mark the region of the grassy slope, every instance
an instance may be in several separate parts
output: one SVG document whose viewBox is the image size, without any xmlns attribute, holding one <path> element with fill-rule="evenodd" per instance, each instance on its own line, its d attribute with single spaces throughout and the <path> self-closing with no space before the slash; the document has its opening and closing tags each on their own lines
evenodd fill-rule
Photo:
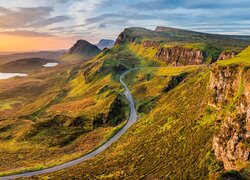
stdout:
<svg viewBox="0 0 250 180">
<path fill-rule="evenodd" d="M 226 66 L 232 64 L 241 64 L 248 65 L 249 67 L 250 63 L 250 47 L 248 47 L 245 49 L 239 54 L 234 58 L 226 61 L 219 61 L 218 64 L 222 66 Z"/>
<path fill-rule="evenodd" d="M 199 74 L 195 71 L 189 75 L 188 79 L 173 90 L 167 93 L 162 93 L 165 86 L 163 85 L 154 92 L 150 93 L 152 97 L 158 97 L 157 102 L 152 102 L 153 108 L 150 112 L 143 115 L 139 120 L 119 141 L 103 154 L 92 160 L 72 168 L 51 175 L 52 178 L 72 177 L 85 178 L 95 178 L 108 177 L 112 178 L 119 177 L 134 178 L 136 179 L 144 177 L 151 178 L 163 178 L 167 176 L 173 178 L 180 178 L 189 177 L 193 179 L 207 177 L 209 172 L 208 165 L 215 163 L 211 151 L 211 139 L 214 130 L 213 121 L 207 118 L 206 105 L 209 95 L 206 82 L 209 80 L 209 73 L 204 70 L 201 70 L 205 73 Z M 141 97 L 141 94 L 137 92 L 141 83 L 133 88 L 133 92 L 136 97 L 137 101 L 145 101 L 146 99 Z M 161 79 L 167 83 L 167 78 L 171 73 L 168 72 L 162 76 L 152 78 Z M 149 82 L 147 86 L 149 92 L 152 87 Z M 196 96 L 196 93 L 200 93 L 200 96 Z"/>
<path fill-rule="evenodd" d="M 210 68 L 204 67 L 184 67 L 178 68 L 143 69 L 131 74 L 127 76 L 127 81 L 136 100 L 138 109 L 143 104 L 138 122 L 117 142 L 106 151 L 93 159 L 76 166 L 49 175 L 41 176 L 44 178 L 50 178 L 54 179 L 58 178 L 105 179 L 117 179 L 121 178 L 134 179 L 147 178 L 152 179 L 156 178 L 163 179 L 205 179 L 218 177 L 218 173 L 223 172 L 223 163 L 216 161 L 212 147 L 212 141 L 214 133 L 219 130 L 220 123 L 216 122 L 217 117 L 220 113 L 214 107 L 209 105 L 211 99 L 212 93 L 209 87 L 210 72 Z M 239 64 L 239 58 L 244 64 L 238 67 L 246 70 L 249 66 L 248 49 L 233 60 L 217 62 L 220 67 L 233 63 Z M 166 91 L 166 87 L 174 77 L 184 73 L 188 72 L 187 76 L 179 82 L 173 85 L 171 90 Z M 231 107 L 234 104 L 228 103 Z M 224 111 L 227 112 L 227 106 Z M 248 173 L 246 168 L 245 173 Z"/>
<path fill-rule="evenodd" d="M 26 169 L 37 169 L 54 165 L 77 157 L 90 151 L 98 146 L 111 136 L 125 122 L 120 123 L 121 120 L 125 120 L 127 115 L 127 110 L 125 106 L 123 96 L 121 96 L 122 87 L 118 81 L 118 76 L 126 69 L 119 69 L 119 64 L 123 64 L 127 68 L 131 68 L 135 63 L 139 65 L 139 61 L 134 61 L 134 55 L 127 51 L 112 50 L 115 51 L 106 54 L 102 54 L 95 59 L 82 65 L 77 65 L 69 70 L 60 71 L 50 74 L 31 76 L 27 78 L 16 78 L 4 81 L 3 80 L 0 95 L 1 101 L 0 120 L 0 139 L 2 146 L 0 153 L 0 159 L 5 161 L 6 163 L 0 166 L 1 172 L 16 172 Z M 115 106 L 124 107 L 118 111 L 119 115 L 113 113 Z M 117 97 L 122 100 L 122 104 L 115 105 Z M 12 87 L 5 88 L 4 84 L 12 83 Z M 18 146 L 19 148 L 13 150 L 12 146 Z M 102 125 L 103 117 L 107 122 Z M 109 117 L 116 116 L 112 120 Z M 117 63 L 114 63 L 114 57 Z"/>
<path fill-rule="evenodd" d="M 122 108 L 115 118 L 109 119 L 106 117 L 111 116 L 117 105 L 113 105 L 117 97 L 121 98 L 125 107 L 125 103 L 121 93 L 123 89 L 118 80 L 119 76 L 126 70 L 134 67 L 149 66 L 153 63 L 137 56 L 128 49 L 123 47 L 116 47 L 101 54 L 90 61 L 74 66 L 70 69 L 65 68 L 54 72 L 42 73 L 24 78 L 15 78 L 1 82 L 0 95 L 2 105 L 0 111 L 0 130 L 0 140 L 3 145 L 0 154 L 0 158 L 6 162 L 5 165 L 0 166 L 2 174 L 17 172 L 24 170 L 38 169 L 50 166 L 73 159 L 90 151 L 98 146 L 113 135 L 114 132 L 122 126 L 125 122 L 119 123 L 121 118 L 124 120 L 128 112 L 126 108 Z M 99 125 L 105 116 L 108 122 L 103 125 Z M 12 87 L 5 88 L 11 81 Z M 18 146 L 18 149 L 12 149 L 11 146 Z M 81 123 L 77 123 L 79 119 Z M 13 159 L 15 162 L 13 166 Z"/>
<path fill-rule="evenodd" d="M 141 117 L 137 123 L 117 142 L 101 155 L 77 166 L 48 175 L 51 179 L 72 178 L 120 178 L 124 177 L 133 179 L 144 178 L 167 178 L 179 179 L 183 178 L 198 179 L 207 178 L 216 172 L 220 172 L 223 168 L 222 164 L 216 161 L 213 154 L 211 143 L 214 132 L 220 127 L 214 123 L 217 113 L 213 108 L 207 105 L 211 96 L 211 92 L 208 86 L 210 69 L 205 67 L 193 67 L 154 69 L 143 70 L 129 75 L 127 81 L 137 102 L 137 107 Z M 94 148 L 111 136 L 119 126 L 112 126 L 108 125 L 94 128 L 93 120 L 99 120 L 97 115 L 107 114 L 114 99 L 123 91 L 117 80 L 120 74 L 127 69 L 135 67 L 148 66 L 161 66 L 158 62 L 151 59 L 148 51 L 149 57 L 146 57 L 134 50 L 133 45 L 126 45 L 114 48 L 103 53 L 88 63 L 70 70 L 61 72 L 53 76 L 42 78 L 35 78 L 20 85 L 14 86 L 9 92 L 2 90 L 0 96 L 4 107 L 0 113 L 4 117 L 0 124 L 0 139 L 3 146 L 0 157 L 8 163 L 1 167 L 2 171 L 20 171 L 21 169 L 40 168 L 63 162 L 87 152 Z M 85 122 L 72 127 L 71 124 L 79 117 L 84 118 L 79 122 Z M 13 167 L 12 159 L 18 159 Z M 17 106 L 19 100 L 24 106 Z M 20 146 L 17 150 L 11 148 L 14 146 Z M 18 92 L 14 98 L 10 96 Z M 34 96 L 35 101 L 29 99 Z M 56 159 L 51 159 L 52 155 Z M 25 95 L 20 98 L 21 94 Z"/>
<path fill-rule="evenodd" d="M 150 30 L 143 28 L 127 28 L 129 29 L 125 29 L 124 33 L 132 36 L 137 38 L 135 41 L 140 42 L 146 39 L 151 40 L 157 41 L 164 44 L 172 44 L 176 43 L 180 44 L 193 43 L 204 43 L 210 45 L 212 45 L 217 48 L 225 50 L 229 49 L 236 50 L 241 50 L 245 48 L 245 47 L 249 45 L 249 39 L 247 40 L 243 40 L 235 38 L 228 36 L 211 34 L 189 31 L 179 29 L 169 28 L 167 30 L 159 32 Z"/>
</svg>

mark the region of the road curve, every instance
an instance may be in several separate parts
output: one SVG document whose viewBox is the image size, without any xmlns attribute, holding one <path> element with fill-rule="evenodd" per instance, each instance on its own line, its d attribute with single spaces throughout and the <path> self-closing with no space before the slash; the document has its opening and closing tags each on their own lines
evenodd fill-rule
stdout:
<svg viewBox="0 0 250 180">
<path fill-rule="evenodd" d="M 119 80 L 120 82 L 123 86 L 125 90 L 125 92 L 124 93 L 129 103 L 130 109 L 130 113 L 128 121 L 124 127 L 114 136 L 97 149 L 88 154 L 85 155 L 80 158 L 49 168 L 41 170 L 31 172 L 27 172 L 14 175 L 0 177 L 0 180 L 6 180 L 18 178 L 22 178 L 49 173 L 53 172 L 70 167 L 85 161 L 93 157 L 94 157 L 102 152 L 121 137 L 128 129 L 130 126 L 136 122 L 138 118 L 137 113 L 135 108 L 135 104 L 131 93 L 129 89 L 125 83 L 124 84 L 123 78 L 130 72 L 134 70 L 138 70 L 140 68 L 135 68 L 127 71 L 121 75 Z"/>
</svg>

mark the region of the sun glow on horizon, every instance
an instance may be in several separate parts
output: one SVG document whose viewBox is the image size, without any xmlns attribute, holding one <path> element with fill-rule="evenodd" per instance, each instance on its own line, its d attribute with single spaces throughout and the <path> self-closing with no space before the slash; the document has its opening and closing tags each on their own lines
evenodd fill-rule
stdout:
<svg viewBox="0 0 250 180">
<path fill-rule="evenodd" d="M 72 46 L 73 43 L 79 38 L 75 37 L 28 37 L 16 36 L 6 35 L 0 34 L 0 40 L 1 38 L 0 45 L 0 52 L 15 52 L 34 51 L 51 50 L 62 49 L 67 49 Z"/>
</svg>

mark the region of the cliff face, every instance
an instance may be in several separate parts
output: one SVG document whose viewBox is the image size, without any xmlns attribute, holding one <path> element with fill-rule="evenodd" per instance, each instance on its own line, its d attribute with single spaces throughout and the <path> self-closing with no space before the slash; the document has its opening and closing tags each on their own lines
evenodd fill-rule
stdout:
<svg viewBox="0 0 250 180">
<path fill-rule="evenodd" d="M 199 65 L 212 62 L 215 62 L 219 60 L 226 60 L 235 57 L 237 53 L 234 51 L 227 51 L 221 52 L 222 48 L 218 48 L 212 45 L 204 43 L 205 47 L 197 48 L 195 45 L 194 47 L 190 46 L 185 46 L 185 41 L 181 41 L 183 37 L 187 37 L 195 34 L 195 32 L 177 29 L 171 28 L 161 27 L 157 27 L 154 31 L 146 32 L 141 29 L 134 30 L 132 29 L 125 29 L 118 37 L 116 41 L 118 45 L 125 43 L 132 43 L 145 49 L 145 53 L 149 49 L 148 53 L 152 48 L 155 53 L 155 56 L 150 58 L 154 58 L 160 61 L 163 61 L 174 66 L 189 65 Z M 176 33 L 182 35 L 179 38 L 172 40 L 172 36 L 176 36 Z M 171 42 L 178 44 L 178 43 L 181 45 L 171 45 Z M 175 34 L 171 34 L 171 32 L 175 32 Z M 220 38 L 216 36 L 214 39 Z M 165 37 L 165 41 L 161 40 Z M 196 40 L 193 41 L 196 42 Z M 170 44 L 170 46 L 167 45 Z"/>
<path fill-rule="evenodd" d="M 233 58 L 237 55 L 237 53 L 233 51 L 228 51 L 230 52 L 221 52 L 221 53 L 218 58 L 218 60 L 227 60 Z"/>
<path fill-rule="evenodd" d="M 206 53 L 199 50 L 195 50 L 186 48 L 179 46 L 173 46 L 175 47 L 164 48 L 160 48 L 156 55 L 155 55 L 157 59 L 161 60 L 173 65 L 173 66 L 184 65 L 196 65 L 203 64 L 205 60 L 206 56 Z"/>
<path fill-rule="evenodd" d="M 217 121 L 222 123 L 220 128 L 218 132 L 214 135 L 213 142 L 213 147 L 217 160 L 222 161 L 226 170 L 238 170 L 245 167 L 249 163 L 250 153 L 249 143 L 250 139 L 250 75 L 250 71 L 242 68 L 236 67 L 226 67 L 219 69 L 214 69 L 211 75 L 211 86 L 213 93 L 212 103 L 217 109 L 220 114 Z M 223 112 L 223 108 L 230 108 L 229 112 Z"/>
<path fill-rule="evenodd" d="M 143 46 L 144 48 L 148 48 L 152 47 L 157 49 L 155 56 L 158 60 L 163 61 L 174 66 L 183 65 L 196 65 L 203 64 L 205 61 L 208 54 L 206 51 L 197 50 L 190 48 L 186 48 L 182 46 L 181 46 L 161 47 L 159 43 L 155 41 L 149 41 L 147 40 L 143 42 Z"/>
<path fill-rule="evenodd" d="M 125 32 L 127 31 L 125 31 L 121 33 L 116 40 L 115 44 L 121 44 L 125 42 L 130 42 L 130 43 L 134 42 L 136 38 L 131 36 L 132 35 L 129 35 Z"/>
</svg>

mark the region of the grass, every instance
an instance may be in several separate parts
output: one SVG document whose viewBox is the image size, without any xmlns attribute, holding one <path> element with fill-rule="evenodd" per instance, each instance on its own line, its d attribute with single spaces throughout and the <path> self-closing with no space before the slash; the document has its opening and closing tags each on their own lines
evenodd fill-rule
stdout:
<svg viewBox="0 0 250 180">
<path fill-rule="evenodd" d="M 102 154 L 94 159 L 77 166 L 51 174 L 46 177 L 53 178 L 62 178 L 60 177 L 71 178 L 71 174 L 76 178 L 85 178 L 108 177 L 113 178 L 117 176 L 117 178 L 141 178 L 145 177 L 158 178 L 181 178 L 188 177 L 191 179 L 198 178 L 207 178 L 209 173 L 207 167 L 209 162 L 206 154 L 211 148 L 211 140 L 214 130 L 212 121 L 208 123 L 206 117 L 202 118 L 202 114 L 206 115 L 207 111 L 202 110 L 207 105 L 204 102 L 208 101 L 209 95 L 206 90 L 209 77 L 209 73 L 203 70 L 204 75 L 196 74 L 197 70 L 193 70 L 186 81 L 180 84 L 173 90 L 167 93 L 163 93 L 162 91 L 158 91 L 160 97 L 152 110 L 144 115 L 123 137 L 110 148 Z M 137 101 L 141 98 L 140 93 L 136 93 L 139 85 L 131 85 L 133 94 Z M 195 96 L 196 93 L 200 93 L 201 96 Z M 157 74 L 157 69 L 152 70 Z M 163 83 L 160 89 L 164 89 Z M 151 82 L 155 78 L 160 78 L 154 76 Z M 151 89 L 146 84 L 147 89 Z M 169 76 L 168 72 L 165 76 Z M 139 84 L 144 83 L 140 81 Z M 205 120 L 207 123 L 203 123 Z M 199 147 L 203 147 L 201 150 Z"/>
<path fill-rule="evenodd" d="M 49 167 L 68 161 L 81 156 L 95 149 L 114 135 L 124 124 L 125 120 L 128 115 L 127 106 L 123 96 L 119 93 L 124 89 L 114 77 L 113 71 L 105 73 L 97 71 L 103 64 L 107 57 L 103 57 L 101 61 L 97 62 L 95 60 L 84 63 L 72 68 L 71 70 L 57 72 L 54 74 L 47 73 L 41 81 L 40 76 L 31 78 L 13 85 L 13 88 L 5 89 L 0 87 L 0 95 L 1 103 L 5 104 L 4 108 L 9 108 L 10 115 L 6 114 L 5 118 L 0 121 L 0 141 L 3 146 L 0 152 L 0 159 L 6 163 L 0 166 L 1 174 L 5 174 L 16 173 L 22 171 L 27 171 Z M 15 102 L 11 99 L 6 99 L 9 93 L 14 100 L 22 97 L 23 101 L 21 106 L 16 110 L 7 105 Z M 119 97 L 119 108 L 116 107 L 117 97 Z M 122 58 L 126 56 L 126 52 L 120 57 Z M 110 86 L 108 89 L 102 89 L 106 86 Z M 17 150 L 10 147 L 19 147 Z"/>
<path fill-rule="evenodd" d="M 15 99 L 6 99 L 0 102 L 0 111 L 8 110 L 12 109 L 12 107 L 18 104 L 20 104 L 21 100 Z"/>
<path fill-rule="evenodd" d="M 211 70 L 206 67 L 198 67 L 160 68 L 147 68 L 132 72 L 126 76 L 126 83 L 128 83 L 138 107 L 144 102 L 150 109 L 149 111 L 142 109 L 138 122 L 130 128 L 120 140 L 115 143 L 106 151 L 93 159 L 76 166 L 40 177 L 45 178 L 58 179 L 63 178 L 96 179 L 100 178 L 121 179 L 125 178 L 130 179 L 150 178 L 159 179 L 215 179 L 223 176 L 223 163 L 217 161 L 212 148 L 212 141 L 214 134 L 218 130 L 220 126 L 217 122 L 220 113 L 217 109 L 210 105 L 212 94 L 209 83 Z M 177 76 L 188 71 L 186 78 L 167 92 L 163 91 L 173 76 Z M 242 87 L 239 89 L 235 89 L 235 98 Z M 245 67 L 240 67 L 240 69 L 236 69 L 237 73 Z"/>
<path fill-rule="evenodd" d="M 226 66 L 234 64 L 241 64 L 249 66 L 250 64 L 250 47 L 247 47 L 247 48 L 237 55 L 236 57 L 229 60 L 220 61 L 216 64 L 223 66 Z"/>
<path fill-rule="evenodd" d="M 216 160 L 212 147 L 212 142 L 214 135 L 219 129 L 221 124 L 217 122 L 219 117 L 225 118 L 228 114 L 228 106 L 234 106 L 242 97 L 242 93 L 248 85 L 248 48 L 233 60 L 221 61 L 212 67 L 202 66 L 190 66 L 153 68 L 157 66 L 165 66 L 154 58 L 156 50 L 152 48 L 144 48 L 136 43 L 146 39 L 157 40 L 161 44 L 174 43 L 181 39 L 185 46 L 189 48 L 210 50 L 212 56 L 220 49 L 231 47 L 238 49 L 245 47 L 245 42 L 227 38 L 217 39 L 213 36 L 209 38 L 209 42 L 215 42 L 216 46 L 210 46 L 208 42 L 201 40 L 209 35 L 188 34 L 184 35 L 180 32 L 173 32 L 176 36 L 172 39 L 167 38 L 170 32 L 152 32 L 145 29 L 135 32 L 135 29 L 129 29 L 130 33 L 139 38 L 133 43 L 121 45 L 101 53 L 96 57 L 86 62 L 74 65 L 72 68 L 38 75 L 19 80 L 13 79 L 0 84 L 0 101 L 9 112 L 0 121 L 0 160 L 6 162 L 0 166 L 0 170 L 2 174 L 14 173 L 49 167 L 74 159 L 92 151 L 111 138 L 123 127 L 128 116 L 128 108 L 126 100 L 122 94 L 123 88 L 118 81 L 119 76 L 128 69 L 138 67 L 142 69 L 128 73 L 125 80 L 132 92 L 140 118 L 121 138 L 100 155 L 79 165 L 50 174 L 41 176 L 38 178 L 59 179 L 100 179 L 104 178 L 117 179 L 206 179 L 218 176 L 223 170 L 223 164 Z M 224 103 L 220 111 L 210 104 L 214 94 L 210 88 L 211 72 L 214 67 L 218 74 L 224 68 L 244 72 L 241 77 L 240 85 Z M 13 108 L 10 104 L 22 96 L 22 107 Z M 232 114 L 236 113 L 235 108 L 229 108 Z M 190 37 L 195 38 L 194 42 L 187 41 Z M 226 46 L 223 40 L 230 41 Z M 6 88 L 6 84 L 11 84 Z"/>
</svg>

